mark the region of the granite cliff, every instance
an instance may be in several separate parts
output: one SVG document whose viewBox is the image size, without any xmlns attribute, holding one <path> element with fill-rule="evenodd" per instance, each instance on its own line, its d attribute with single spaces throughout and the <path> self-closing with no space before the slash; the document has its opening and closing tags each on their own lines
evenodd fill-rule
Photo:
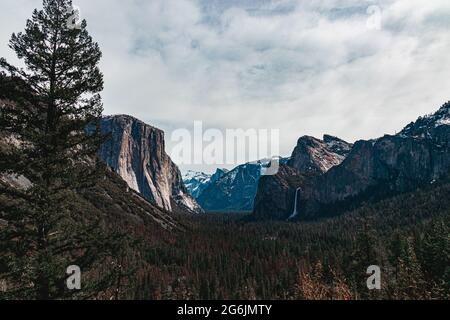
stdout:
<svg viewBox="0 0 450 320">
<path fill-rule="evenodd" d="M 124 115 L 103 117 L 101 124 L 102 132 L 110 135 L 109 139 L 103 144 L 99 151 L 100 158 L 120 176 L 128 185 L 131 189 L 137 192 L 150 202 L 167 211 L 187 211 L 191 213 L 201 213 L 202 209 L 188 192 L 183 182 L 181 172 L 166 153 L 165 148 L 164 132 L 130 116 Z"/>
</svg>

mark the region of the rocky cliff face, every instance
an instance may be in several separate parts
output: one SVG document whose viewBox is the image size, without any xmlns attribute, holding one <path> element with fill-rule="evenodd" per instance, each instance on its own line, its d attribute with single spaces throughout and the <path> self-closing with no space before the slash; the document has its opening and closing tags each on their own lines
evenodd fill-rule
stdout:
<svg viewBox="0 0 450 320">
<path fill-rule="evenodd" d="M 124 115 L 118 116 L 103 117 L 101 125 L 103 133 L 112 135 L 110 139 L 104 143 L 99 151 L 99 156 L 110 167 L 125 180 L 129 187 L 139 193 L 147 200 L 168 211 L 174 211 L 173 205 L 178 206 L 182 209 L 192 213 L 202 212 L 201 208 L 187 191 L 183 183 L 181 174 L 178 168 L 171 160 L 165 151 L 164 132 L 132 117 Z"/>
<path fill-rule="evenodd" d="M 408 126 L 397 135 L 387 135 L 379 139 L 368 141 L 360 141 L 356 143 L 352 151 L 340 166 L 336 167 L 323 176 L 316 178 L 310 191 L 303 194 L 303 202 L 315 202 L 321 205 L 338 202 L 363 195 L 367 197 L 408 191 L 422 185 L 431 183 L 450 174 L 450 120 L 450 104 L 446 104 L 440 108 L 438 112 L 433 115 L 422 118 Z"/>
<path fill-rule="evenodd" d="M 281 166 L 279 172 L 274 176 L 268 176 L 261 178 L 256 196 L 254 210 L 255 216 L 259 219 L 277 219 L 281 220 L 297 214 L 294 211 L 295 197 L 300 195 L 304 190 L 296 190 L 301 186 L 310 181 L 313 177 L 321 175 L 327 172 L 332 168 L 341 164 L 352 149 L 352 144 L 346 142 L 338 138 L 329 135 L 325 135 L 323 140 L 308 136 L 304 136 L 299 139 L 296 147 L 293 152 L 291 157 L 287 163 Z"/>
<path fill-rule="evenodd" d="M 323 140 L 317 139 L 313 137 L 305 136 L 299 139 L 296 147 L 293 152 L 292 156 L 288 163 L 289 166 L 296 169 L 302 173 L 321 174 L 326 172 L 333 167 L 341 164 L 352 148 L 352 145 L 338 138 L 327 135 L 325 135 Z"/>
<path fill-rule="evenodd" d="M 354 145 L 351 151 L 342 162 L 323 174 L 315 174 L 290 187 L 287 192 L 294 195 L 297 188 L 301 188 L 299 195 L 300 208 L 299 216 L 309 216 L 324 213 L 329 213 L 346 202 L 356 203 L 361 200 L 392 195 L 399 192 L 409 191 L 421 185 L 431 183 L 450 174 L 450 104 L 446 103 L 437 113 L 420 119 L 409 125 L 397 135 L 383 137 L 375 140 L 359 141 Z M 291 214 L 290 209 L 274 213 L 277 208 L 272 205 L 273 199 L 282 198 L 281 194 L 268 192 L 266 185 L 260 185 L 260 189 L 267 196 L 258 196 L 259 201 L 254 211 L 256 217 L 265 217 L 271 214 L 284 219 Z M 297 172 L 303 175 L 301 170 L 305 166 L 297 165 L 308 162 L 290 162 L 290 166 L 295 165 Z M 271 184 L 284 177 L 280 176 L 271 178 L 275 181 L 266 182 Z M 320 171 L 317 167 L 312 173 Z"/>
<path fill-rule="evenodd" d="M 284 220 L 293 214 L 296 190 L 299 185 L 303 184 L 305 177 L 297 170 L 285 164 L 281 165 L 277 174 L 273 176 L 265 176 L 261 177 L 258 187 L 254 203 L 254 211 L 257 219 L 266 220 Z"/>
</svg>

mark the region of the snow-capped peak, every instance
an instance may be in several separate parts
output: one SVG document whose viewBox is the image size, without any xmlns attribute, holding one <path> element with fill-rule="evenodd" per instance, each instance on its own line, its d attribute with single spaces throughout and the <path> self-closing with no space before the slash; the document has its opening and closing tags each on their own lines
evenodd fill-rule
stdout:
<svg viewBox="0 0 450 320">
<path fill-rule="evenodd" d="M 210 179 L 211 175 L 206 174 L 206 173 L 194 171 L 192 170 L 188 170 L 183 176 L 183 181 L 187 182 L 194 179 L 198 181 L 206 182 L 206 181 Z"/>
<path fill-rule="evenodd" d="M 429 137 L 431 131 L 438 127 L 450 125 L 450 102 L 446 102 L 436 113 L 421 117 L 415 122 L 411 123 L 402 130 L 399 134 L 399 136 L 406 137 L 411 137 L 424 138 Z"/>
</svg>

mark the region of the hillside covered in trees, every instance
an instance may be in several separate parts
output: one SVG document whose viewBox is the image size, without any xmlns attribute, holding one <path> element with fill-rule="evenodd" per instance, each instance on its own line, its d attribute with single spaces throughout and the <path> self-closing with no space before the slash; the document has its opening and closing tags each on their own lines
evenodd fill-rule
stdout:
<svg viewBox="0 0 450 320">
<path fill-rule="evenodd" d="M 450 293 L 450 181 L 440 183 L 416 191 L 373 203 L 367 203 L 355 210 L 332 218 L 294 223 L 272 222 L 250 222 L 243 214 L 203 216 L 188 222 L 188 232 L 179 233 L 170 244 L 157 244 L 146 252 L 145 257 L 147 263 L 153 266 L 153 273 L 145 276 L 134 298 L 147 299 L 449 299 Z M 371 265 L 379 265 L 382 271 L 382 290 L 368 291 L 366 269 Z"/>
</svg>

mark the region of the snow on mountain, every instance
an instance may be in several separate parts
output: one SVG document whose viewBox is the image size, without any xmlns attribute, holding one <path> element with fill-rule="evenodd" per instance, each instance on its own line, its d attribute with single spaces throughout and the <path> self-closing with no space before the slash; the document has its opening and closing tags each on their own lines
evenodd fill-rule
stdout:
<svg viewBox="0 0 450 320">
<path fill-rule="evenodd" d="M 203 209 L 207 211 L 231 212 L 250 211 L 252 210 L 260 178 L 266 167 L 270 162 L 269 158 L 240 165 L 228 172 L 223 172 L 217 176 L 212 176 L 210 181 L 200 194 L 196 199 Z M 280 165 L 284 164 L 289 160 L 285 158 L 280 158 Z"/>
<path fill-rule="evenodd" d="M 206 173 L 189 170 L 184 174 L 183 175 L 183 179 L 185 182 L 194 179 L 204 183 L 205 182 L 209 181 L 209 180 L 211 177 L 211 175 Z"/>
<path fill-rule="evenodd" d="M 404 137 L 427 138 L 433 136 L 433 132 L 443 126 L 450 126 L 450 102 L 446 102 L 436 113 L 421 117 L 416 121 L 411 123 L 402 130 L 397 136 Z"/>
<path fill-rule="evenodd" d="M 197 198 L 201 193 L 210 181 L 211 179 L 211 175 L 203 173 L 204 172 L 197 172 L 189 170 L 189 171 L 184 174 L 183 176 L 183 180 L 186 187 L 190 194 L 195 198 Z"/>
<path fill-rule="evenodd" d="M 248 163 L 237 167 L 224 175 L 217 180 L 209 184 L 198 197 L 197 200 L 205 211 L 224 211 L 228 212 L 251 211 L 253 207 L 253 203 L 257 188 L 258 183 L 261 173 L 261 164 L 255 163 Z"/>
<path fill-rule="evenodd" d="M 229 172 L 227 169 L 217 169 L 213 175 L 195 171 L 189 170 L 183 175 L 183 180 L 186 187 L 190 194 L 196 199 L 198 199 L 202 193 L 210 184 L 215 182 L 221 178 L 221 177 Z"/>
</svg>

